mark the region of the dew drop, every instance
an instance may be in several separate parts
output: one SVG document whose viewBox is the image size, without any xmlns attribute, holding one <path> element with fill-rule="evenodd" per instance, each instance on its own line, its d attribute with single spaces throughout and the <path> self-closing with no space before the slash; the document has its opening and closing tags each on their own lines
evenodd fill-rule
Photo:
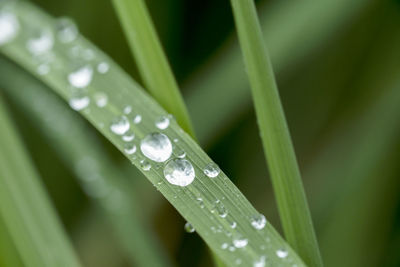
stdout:
<svg viewBox="0 0 400 267">
<path fill-rule="evenodd" d="M 139 124 L 142 120 L 142 116 L 138 114 L 134 117 L 133 122 L 135 124 Z"/>
<path fill-rule="evenodd" d="M 97 70 L 98 72 L 103 74 L 107 72 L 108 72 L 109 68 L 109 64 L 105 62 L 102 62 L 97 65 Z"/>
<path fill-rule="evenodd" d="M 124 148 L 124 152 L 129 155 L 134 154 L 136 152 L 137 148 L 135 144 L 134 144 L 128 143 L 130 144 L 125 144 Z"/>
<path fill-rule="evenodd" d="M 79 111 L 85 108 L 89 105 L 90 101 L 89 97 L 81 93 L 76 93 L 76 94 L 72 96 L 69 100 L 69 104 L 71 108 L 77 111 Z"/>
<path fill-rule="evenodd" d="M 220 170 L 218 166 L 214 163 L 209 163 L 204 169 L 203 171 L 205 175 L 211 178 L 214 178 L 218 176 L 220 172 Z"/>
<path fill-rule="evenodd" d="M 192 165 L 188 160 L 182 159 L 173 159 L 168 162 L 164 168 L 164 175 L 168 182 L 174 185 L 182 186 L 183 187 L 188 185 L 192 183 L 195 177 L 195 173 L 194 169 Z"/>
<path fill-rule="evenodd" d="M 129 130 L 130 126 L 129 122 L 126 116 L 119 116 L 117 117 L 116 117 L 112 120 L 110 128 L 112 132 L 118 135 L 123 135 Z"/>
<path fill-rule="evenodd" d="M 200 207 L 200 208 L 204 208 L 205 207 L 204 202 L 202 198 L 198 197 L 196 200 Z"/>
<path fill-rule="evenodd" d="M 234 239 L 233 242 L 234 246 L 237 248 L 242 248 L 246 246 L 247 246 L 248 242 L 249 241 L 245 238 L 236 238 L 238 239 Z"/>
<path fill-rule="evenodd" d="M 253 216 L 251 220 L 251 224 L 255 229 L 259 230 L 263 229 L 266 225 L 266 221 L 267 223 L 265 216 L 261 214 L 260 214 Z"/>
<path fill-rule="evenodd" d="M 286 258 L 288 255 L 288 251 L 284 249 L 280 249 L 276 251 L 276 255 L 280 258 Z"/>
<path fill-rule="evenodd" d="M 0 15 L 0 45 L 2 45 L 13 40 L 16 35 L 18 34 L 19 30 L 19 23 L 15 15 L 11 13 L 5 12 L 1 12 Z"/>
<path fill-rule="evenodd" d="M 108 97 L 106 93 L 100 92 L 96 92 L 94 95 L 94 99 L 97 106 L 97 107 L 101 108 L 106 106 L 108 102 Z"/>
<path fill-rule="evenodd" d="M 145 156 L 151 160 L 157 162 L 163 162 L 169 159 L 172 153 L 172 145 L 168 137 L 165 135 L 161 133 L 151 133 L 142 139 L 140 146 L 140 148 L 144 156 Z"/>
<path fill-rule="evenodd" d="M 253 267 L 265 267 L 266 262 L 266 258 L 265 256 L 261 256 L 259 260 L 258 260 L 253 263 Z"/>
<path fill-rule="evenodd" d="M 233 230 L 234 229 L 237 227 L 237 223 L 235 221 L 231 221 L 233 222 L 230 222 L 230 226 Z"/>
<path fill-rule="evenodd" d="M 184 227 L 184 228 L 187 233 L 191 233 L 195 232 L 195 228 L 188 222 L 187 221 Z"/>
<path fill-rule="evenodd" d="M 221 246 L 222 249 L 227 249 L 229 245 L 227 244 L 229 243 L 223 243 Z"/>
<path fill-rule="evenodd" d="M 87 87 L 90 83 L 92 79 L 93 74 L 93 70 L 92 67 L 87 65 L 87 66 L 82 67 L 77 70 L 73 72 L 68 75 L 68 80 L 70 84 L 74 87 L 79 88 L 83 88 Z"/>
<path fill-rule="evenodd" d="M 186 153 L 182 148 L 175 146 L 174 149 L 174 155 L 176 155 L 176 157 L 180 158 L 184 158 L 186 157 Z"/>
<path fill-rule="evenodd" d="M 222 218 L 225 218 L 228 214 L 227 210 L 226 210 L 224 205 L 223 205 L 218 199 L 214 205 L 212 212 L 215 212 L 216 211 L 218 215 Z"/>
<path fill-rule="evenodd" d="M 142 170 L 147 171 L 149 171 L 151 168 L 151 164 L 146 160 L 142 160 L 140 161 L 140 165 L 142 169 Z"/>
<path fill-rule="evenodd" d="M 122 136 L 122 140 L 126 142 L 130 142 L 130 141 L 134 140 L 135 136 L 136 135 L 132 132 L 134 131 L 128 131 L 127 133 Z"/>
<path fill-rule="evenodd" d="M 162 116 L 158 118 L 155 122 L 155 124 L 157 128 L 162 130 L 168 128 L 168 127 L 170 123 L 170 121 L 168 117 L 166 116 Z"/>
<path fill-rule="evenodd" d="M 34 55 L 40 55 L 45 53 L 49 51 L 53 48 L 54 43 L 54 39 L 53 34 L 49 29 L 45 29 L 38 32 L 38 35 L 28 40 L 26 46 L 30 53 Z"/>
<path fill-rule="evenodd" d="M 57 39 L 62 43 L 68 43 L 72 42 L 77 38 L 78 34 L 78 30 L 75 24 L 71 19 L 64 17 L 63 18 L 59 18 L 56 23 Z"/>
<path fill-rule="evenodd" d="M 39 65 L 37 69 L 37 73 L 40 75 L 45 75 L 49 73 L 50 72 L 50 68 L 49 65 L 45 64 L 40 64 L 42 65 Z"/>
<path fill-rule="evenodd" d="M 124 114 L 126 114 L 127 115 L 131 113 L 132 109 L 132 107 L 130 105 L 126 105 L 128 106 L 125 106 L 123 110 Z"/>
</svg>

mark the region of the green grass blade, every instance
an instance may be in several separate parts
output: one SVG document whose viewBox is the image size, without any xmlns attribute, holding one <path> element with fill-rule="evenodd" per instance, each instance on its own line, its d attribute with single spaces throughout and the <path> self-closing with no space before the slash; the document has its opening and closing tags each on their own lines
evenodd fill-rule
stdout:
<svg viewBox="0 0 400 267">
<path fill-rule="evenodd" d="M 293 266 L 291 265 L 304 266 L 303 262 L 268 222 L 263 229 L 255 229 L 252 225 L 252 218 L 259 214 L 223 172 L 213 179 L 206 176 L 202 170 L 212 161 L 191 137 L 182 130 L 174 120 L 170 120 L 170 126 L 163 130 L 156 129 L 155 121 L 162 116 L 167 116 L 166 112 L 108 57 L 81 36 L 69 44 L 62 44 L 57 41 L 51 51 L 52 61 L 48 63 L 51 70 L 48 74 L 40 75 L 37 71 L 38 63 L 26 48 L 26 44 L 34 32 L 44 28 L 53 29 L 55 21 L 43 12 L 26 2 L 18 2 L 10 12 L 17 16 L 20 26 L 20 30 L 13 40 L 1 46 L 0 51 L 36 76 L 67 101 L 73 99 L 75 90 L 68 82 L 68 76 L 82 66 L 94 67 L 100 62 L 107 62 L 110 67 L 106 74 L 95 73 L 86 88 L 81 90 L 90 101 L 90 105 L 79 112 L 90 122 L 128 158 L 150 181 L 179 212 L 187 220 L 193 225 L 197 232 L 221 259 L 231 267 L 239 261 L 245 266 L 252 266 L 255 262 L 266 259 L 267 266 Z M 136 136 L 134 142 L 139 148 L 139 142 L 150 133 L 162 131 L 171 140 L 178 140 L 173 142 L 173 158 L 177 157 L 183 150 L 186 154 L 185 159 L 192 164 L 196 177 L 190 185 L 184 187 L 176 186 L 167 182 L 163 174 L 164 163 L 156 163 L 144 157 L 139 149 L 135 154 L 127 154 L 124 150 L 126 144 L 121 137 L 109 129 L 114 119 L 121 116 L 129 118 L 129 126 Z M 90 52 L 95 58 L 84 59 L 76 58 L 70 53 L 73 46 Z M 101 92 L 108 96 L 107 106 L 101 107 L 96 106 L 96 95 Z M 133 123 L 133 119 L 139 113 L 142 117 L 141 123 Z M 123 114 L 129 104 L 133 111 L 128 114 Z M 231 248 L 225 248 L 225 243 Z M 237 227 L 230 227 L 235 223 Z"/>
<path fill-rule="evenodd" d="M 252 0 L 231 0 L 240 43 L 242 48 L 244 59 L 252 90 L 253 98 L 265 153 L 267 158 L 282 224 L 286 238 L 307 264 L 311 266 L 322 266 L 322 261 L 313 227 L 311 218 L 294 150 L 280 100 L 271 64 L 264 43 L 254 3 Z"/>
<path fill-rule="evenodd" d="M 26 154 L 22 145 L 19 140 L 12 124 L 6 113 L 3 101 L 0 98 L 0 122 L 1 132 L 0 145 L 1 149 L 0 158 L 0 211 L 7 227 L 25 265 L 34 267 L 41 266 L 47 267 L 58 266 L 80 266 L 77 258 L 56 214 L 40 181 L 35 170 Z"/>
<path fill-rule="evenodd" d="M 76 175 L 83 189 L 102 213 L 111 223 L 129 258 L 134 266 L 171 266 L 168 259 L 157 243 L 140 216 L 140 205 L 134 197 L 136 193 L 135 187 L 126 182 L 124 175 L 113 162 L 109 159 L 94 135 L 87 131 L 86 126 L 80 116 L 71 110 L 55 95 L 49 91 L 43 84 L 14 64 L 0 57 L 0 85 L 21 109 L 25 111 L 27 116 L 40 128 L 44 136 L 48 139 L 65 163 Z M 107 198 L 100 194 L 102 188 L 107 188 Z M 90 179 L 90 173 L 96 173 L 98 179 Z M 88 164 L 90 168 L 83 169 L 83 163 Z M 68 124 L 69 132 L 62 131 Z M 47 103 L 39 106 L 38 103 Z"/>
<path fill-rule="evenodd" d="M 160 43 L 146 6 L 144 0 L 137 0 L 133 1 L 127 0 L 113 0 L 113 3 L 119 17 L 132 51 L 136 59 L 140 73 L 144 81 L 145 86 L 164 108 L 175 116 L 181 127 L 194 137 L 194 132 L 182 97 L 171 69 L 169 65 Z"/>
</svg>

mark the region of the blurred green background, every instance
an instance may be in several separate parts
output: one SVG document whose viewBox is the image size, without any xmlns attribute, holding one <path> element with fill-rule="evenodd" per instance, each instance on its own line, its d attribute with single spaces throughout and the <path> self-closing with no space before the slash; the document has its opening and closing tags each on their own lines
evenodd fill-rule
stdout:
<svg viewBox="0 0 400 267">
<path fill-rule="evenodd" d="M 259 0 L 258 4 L 261 21 L 276 73 L 281 96 L 298 158 L 321 249 L 326 266 L 400 266 L 400 140 L 400 1 L 388 0 L 321 0 L 317 1 Z M 146 0 L 171 65 L 182 90 L 202 146 L 234 182 L 259 211 L 263 213 L 276 228 L 281 229 L 261 144 L 247 80 L 236 39 L 229 1 L 197 0 Z M 108 223 L 96 211 L 76 182 L 69 168 L 62 163 L 56 152 L 29 117 L 10 101 L 13 113 L 26 144 L 46 184 L 48 190 L 85 266 L 129 266 Z M 184 221 L 169 203 L 138 173 L 134 179 L 134 186 L 138 188 L 137 198 L 142 205 L 141 213 L 153 230 L 173 262 L 180 266 L 211 266 L 210 254 L 198 235 L 183 232 Z M 82 34 L 107 53 L 138 81 L 139 76 L 114 10 L 110 1 L 86 0 L 53 1 L 49 0 L 34 0 L 35 3 L 54 16 L 69 16 L 75 20 Z M 98 137 L 120 167 L 127 168 L 126 159 L 88 125 L 87 130 Z M 0 256 L 10 254 L 9 242 L 3 238 L 0 247 Z"/>
</svg>

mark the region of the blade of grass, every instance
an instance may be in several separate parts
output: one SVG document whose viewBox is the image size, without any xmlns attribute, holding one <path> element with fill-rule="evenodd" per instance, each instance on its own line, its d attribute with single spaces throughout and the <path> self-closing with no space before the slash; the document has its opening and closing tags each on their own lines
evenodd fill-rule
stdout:
<svg viewBox="0 0 400 267">
<path fill-rule="evenodd" d="M 23 267 L 23 265 L 17 251 L 15 246 L 10 235 L 7 231 L 3 218 L 2 219 L 0 215 L 0 266 L 3 267 Z"/>
<path fill-rule="evenodd" d="M 162 131 L 173 143 L 173 155 L 175 159 L 181 150 L 187 153 L 185 158 L 193 167 L 195 178 L 191 184 L 185 187 L 176 186 L 167 182 L 163 173 L 164 165 L 148 161 L 139 150 L 133 154 L 125 153 L 125 144 L 120 135 L 115 134 L 110 128 L 116 118 L 129 118 L 128 127 L 137 135 L 133 143 L 139 145 L 140 141 L 150 133 L 162 130 L 156 128 L 155 123 L 161 116 L 167 116 L 166 112 L 108 57 L 81 36 L 69 44 L 62 44 L 57 41 L 51 50 L 52 58 L 50 63 L 51 71 L 45 75 L 40 75 L 37 71 L 38 63 L 26 48 L 26 42 L 32 37 L 31 33 L 43 29 L 53 29 L 55 21 L 48 15 L 26 2 L 17 2 L 10 12 L 16 15 L 20 25 L 19 31 L 13 40 L 1 46 L 0 51 L 5 55 L 22 66 L 29 72 L 37 77 L 67 101 L 75 98 L 74 90 L 68 80 L 69 73 L 76 71 L 77 65 L 91 67 L 100 62 L 106 62 L 110 68 L 106 74 L 94 73 L 86 89 L 80 89 L 91 102 L 86 108 L 79 111 L 87 119 L 135 165 L 180 213 L 183 217 L 193 225 L 197 232 L 221 259 L 230 266 L 240 262 L 247 267 L 266 259 L 269 266 L 293 266 L 291 265 L 304 266 L 303 262 L 268 222 L 261 230 L 253 227 L 251 221 L 259 214 L 249 202 L 224 173 L 220 172 L 217 178 L 211 179 L 202 172 L 205 167 L 213 162 L 201 149 L 195 141 L 179 127 L 176 121 L 170 120 L 169 126 Z M 69 53 L 75 51 L 74 47 L 91 53 L 95 57 L 80 61 Z M 93 103 L 98 92 L 108 95 L 108 104 L 100 108 Z M 135 114 L 140 114 L 142 119 L 139 123 L 132 123 Z M 132 112 L 124 115 L 127 105 L 132 108 Z M 236 223 L 236 227 L 231 227 L 232 223 Z M 226 249 L 226 245 L 231 249 Z"/>
<path fill-rule="evenodd" d="M 0 158 L 0 211 L 7 227 L 25 265 L 34 267 L 41 266 L 47 267 L 58 266 L 80 266 L 79 262 L 50 202 L 44 189 L 29 159 L 26 155 L 22 145 L 19 140 L 11 122 L 6 113 L 3 101 L 4 100 L 0 99 L 0 122 L 1 132 L 0 145 L 1 149 Z"/>
<path fill-rule="evenodd" d="M 164 108 L 175 116 L 182 128 L 187 131 L 190 135 L 194 136 L 194 132 L 182 97 L 171 69 L 165 56 L 146 6 L 143 0 L 137 0 L 133 1 L 127 0 L 113 0 L 113 3 L 119 17 L 130 46 L 131 50 L 135 57 L 140 72 L 145 84 L 145 86 Z"/>
<path fill-rule="evenodd" d="M 88 131 L 81 117 L 71 110 L 55 95 L 48 91 L 46 87 L 33 77 L 12 63 L 0 58 L 0 85 L 20 108 L 24 110 L 29 117 L 36 125 L 40 125 L 43 134 L 56 149 L 60 156 L 76 175 L 83 189 L 94 203 L 111 223 L 121 242 L 132 264 L 139 266 L 170 266 L 169 261 L 140 217 L 139 205 L 134 197 L 135 193 L 135 188 L 126 182 L 121 172 L 108 157 L 97 141 L 95 136 Z M 103 188 L 107 188 L 107 192 L 102 192 Z M 69 127 L 68 132 L 62 130 Z"/>
<path fill-rule="evenodd" d="M 231 0 L 236 25 L 245 63 L 251 86 L 261 136 L 271 175 L 272 182 L 285 235 L 289 243 L 310 266 L 322 266 L 322 262 L 302 182 L 294 150 L 280 100 L 272 68 L 263 39 L 262 34 L 253 0 Z"/>
</svg>

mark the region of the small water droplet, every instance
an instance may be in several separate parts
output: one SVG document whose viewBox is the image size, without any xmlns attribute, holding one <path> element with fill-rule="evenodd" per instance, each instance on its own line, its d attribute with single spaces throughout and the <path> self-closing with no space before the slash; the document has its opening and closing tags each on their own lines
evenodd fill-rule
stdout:
<svg viewBox="0 0 400 267">
<path fill-rule="evenodd" d="M 234 246 L 230 246 L 229 248 L 229 252 L 230 251 L 232 252 L 236 250 L 236 247 Z"/>
<path fill-rule="evenodd" d="M 43 29 L 38 32 L 34 37 L 28 40 L 26 46 L 30 53 L 34 55 L 40 55 L 45 53 L 49 51 L 53 48 L 54 43 L 54 39 L 53 34 L 49 29 Z"/>
<path fill-rule="evenodd" d="M 202 198 L 200 197 L 199 197 L 196 199 L 198 203 L 201 208 L 204 208 L 205 204 L 204 206 L 204 202 Z"/>
<path fill-rule="evenodd" d="M 230 226 L 233 230 L 234 229 L 237 227 L 237 223 L 235 221 L 231 221 L 233 222 L 230 222 Z"/>
<path fill-rule="evenodd" d="M 151 168 L 151 164 L 146 160 L 141 160 L 140 162 L 142 170 L 147 171 L 149 171 Z"/>
<path fill-rule="evenodd" d="M 134 131 L 129 130 L 131 131 L 129 131 L 124 135 L 122 137 L 123 141 L 128 142 L 132 141 L 133 139 L 134 141 L 135 135 L 133 132 Z"/>
<path fill-rule="evenodd" d="M 90 83 L 92 79 L 93 74 L 93 70 L 92 67 L 87 65 L 87 66 L 82 67 L 77 70 L 73 72 L 68 75 L 68 80 L 70 84 L 74 87 L 79 88 L 83 88 L 87 87 Z"/>
<path fill-rule="evenodd" d="M 73 94 L 69 100 L 69 104 L 71 108 L 77 111 L 79 111 L 85 108 L 89 105 L 90 101 L 89 97 L 87 96 L 82 92 L 77 92 Z"/>
<path fill-rule="evenodd" d="M 131 113 L 132 109 L 132 107 L 130 105 L 126 105 L 128 106 L 125 106 L 123 110 L 124 114 L 126 114 L 127 115 Z"/>
<path fill-rule="evenodd" d="M 163 162 L 169 159 L 172 153 L 172 145 L 168 137 L 165 135 L 161 133 L 152 133 L 143 138 L 140 145 L 140 148 L 143 154 L 144 155 L 148 158 L 153 161 L 159 162 Z"/>
<path fill-rule="evenodd" d="M 157 128 L 162 130 L 168 128 L 168 127 L 170 123 L 170 121 L 168 117 L 166 116 L 162 116 L 158 118 L 155 122 L 155 124 Z"/>
<path fill-rule="evenodd" d="M 37 73 L 40 75 L 45 75 L 49 73 L 50 71 L 50 66 L 47 64 L 43 64 L 39 65 L 37 69 Z"/>
<path fill-rule="evenodd" d="M 135 124 L 139 124 L 142 120 L 142 116 L 138 114 L 134 117 L 133 122 Z"/>
<path fill-rule="evenodd" d="M 130 126 L 129 122 L 126 116 L 119 116 L 117 117 L 116 117 L 112 120 L 110 128 L 112 132 L 118 135 L 123 135 L 129 130 Z"/>
<path fill-rule="evenodd" d="M 75 24 L 71 19 L 64 17 L 57 19 L 55 27 L 56 27 L 57 35 L 58 40 L 62 43 L 69 43 L 73 41 L 77 38 L 78 34 L 78 29 Z"/>
<path fill-rule="evenodd" d="M 136 152 L 137 148 L 135 144 L 129 143 L 130 144 L 125 144 L 124 148 L 124 152 L 129 155 L 134 154 Z"/>
<path fill-rule="evenodd" d="M 229 245 L 227 244 L 229 243 L 223 243 L 221 246 L 222 249 L 227 249 Z"/>
<path fill-rule="evenodd" d="M 176 157 L 181 158 L 185 158 L 186 156 L 186 152 L 182 149 L 179 147 L 175 146 L 174 149 L 174 155 L 176 155 Z"/>
<path fill-rule="evenodd" d="M 242 248 L 246 246 L 247 246 L 248 242 L 249 241 L 245 238 L 237 238 L 233 240 L 233 243 L 236 248 Z"/>
<path fill-rule="evenodd" d="M 206 165 L 203 171 L 205 175 L 211 178 L 214 178 L 218 176 L 220 172 L 220 170 L 218 166 L 214 163 L 208 163 L 210 164 Z"/>
<path fill-rule="evenodd" d="M 189 233 L 191 233 L 195 232 L 195 228 L 188 222 L 187 221 L 184 227 L 185 231 Z"/>
<path fill-rule="evenodd" d="M 93 50 L 89 48 L 88 48 L 84 50 L 83 49 L 82 57 L 87 61 L 93 60 L 95 56 L 95 54 Z"/>
<path fill-rule="evenodd" d="M 16 35 L 18 34 L 19 30 L 19 24 L 18 20 L 14 14 L 7 12 L 0 12 L 0 45 L 2 45 L 13 40 Z"/>
<path fill-rule="evenodd" d="M 108 102 L 108 98 L 107 94 L 106 94 L 102 92 L 97 92 L 94 94 L 94 98 L 96 105 L 100 108 L 104 107 L 106 106 Z"/>
<path fill-rule="evenodd" d="M 284 249 L 280 249 L 276 251 L 276 255 L 280 258 L 286 258 L 288 255 L 288 251 Z"/>
<path fill-rule="evenodd" d="M 195 173 L 194 169 L 192 165 L 188 160 L 182 159 L 173 159 L 168 162 L 164 168 L 164 175 L 168 182 L 174 185 L 182 186 L 183 187 L 188 185 L 192 183 L 195 177 Z"/>
<path fill-rule="evenodd" d="M 253 263 L 253 267 L 265 267 L 266 261 L 266 256 L 261 256 L 259 260 L 258 260 Z"/>
<path fill-rule="evenodd" d="M 214 213 L 216 211 L 218 215 L 222 218 L 225 218 L 228 214 L 227 210 L 226 210 L 224 205 L 218 200 L 217 200 L 214 205 L 212 212 Z"/>
<path fill-rule="evenodd" d="M 105 62 L 102 62 L 97 65 L 97 70 L 98 72 L 103 74 L 107 72 L 108 72 L 109 68 L 109 64 Z"/>
<path fill-rule="evenodd" d="M 255 229 L 259 230 L 263 229 L 266 225 L 266 219 L 264 215 L 260 214 L 253 216 L 251 220 L 251 224 Z"/>
</svg>

